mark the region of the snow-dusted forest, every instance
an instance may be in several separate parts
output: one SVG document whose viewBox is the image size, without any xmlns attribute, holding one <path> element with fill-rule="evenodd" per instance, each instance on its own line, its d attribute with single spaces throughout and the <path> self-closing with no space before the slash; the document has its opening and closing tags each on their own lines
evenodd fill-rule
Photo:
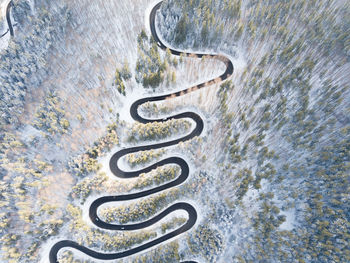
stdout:
<svg viewBox="0 0 350 263">
<path fill-rule="evenodd" d="M 217 155 L 211 154 L 210 166 L 216 165 L 221 168 L 215 172 L 218 195 L 222 202 L 215 214 L 212 226 L 218 226 L 226 243 L 220 257 L 228 262 L 344 262 L 349 261 L 349 136 L 350 77 L 348 73 L 350 69 L 350 6 L 348 1 L 220 1 L 169 1 L 163 4 L 158 24 L 164 38 L 174 46 L 196 50 L 211 50 L 228 54 L 237 59 L 237 64 L 244 63 L 244 68 L 238 68 L 231 79 L 217 91 L 218 103 L 211 112 L 217 119 L 218 130 L 217 135 L 209 136 L 207 140 L 222 140 L 213 152 L 225 149 L 224 154 Z"/>
<path fill-rule="evenodd" d="M 170 47 L 189 52 L 202 52 L 225 55 L 233 61 L 234 73 L 229 79 L 183 96 L 141 106 L 139 112 L 148 118 L 160 118 L 190 110 L 200 115 L 204 121 L 204 131 L 200 136 L 171 147 L 129 154 L 119 162 L 124 169 L 134 170 L 171 156 L 179 156 L 187 161 L 191 172 L 187 181 L 176 187 L 138 201 L 104 205 L 99 210 L 100 217 L 107 222 L 132 223 L 144 221 L 178 201 L 186 201 L 196 208 L 198 215 L 197 223 L 189 231 L 156 247 L 114 262 L 180 262 L 188 260 L 201 262 L 350 262 L 349 167 L 350 145 L 350 3 L 343 0 L 266 0 L 165 0 L 156 16 L 156 24 L 160 38 Z M 89 207 L 95 198 L 106 195 L 133 193 L 164 184 L 175 179 L 181 171 L 177 165 L 162 166 L 136 178 L 126 180 L 114 177 L 108 163 L 113 153 L 123 148 L 148 144 L 180 137 L 194 129 L 194 123 L 187 119 L 142 124 L 133 121 L 129 112 L 130 106 L 136 99 L 180 90 L 217 77 L 226 69 L 220 60 L 170 55 L 170 50 L 162 51 L 150 37 L 148 14 L 156 2 L 136 0 L 125 1 L 79 0 L 13 0 L 10 15 L 14 30 L 14 37 L 7 33 L 0 40 L 0 262 L 48 262 L 50 248 L 59 240 L 71 240 L 97 251 L 108 252 L 124 251 L 159 237 L 183 225 L 188 219 L 180 212 L 173 213 L 154 225 L 138 231 L 110 231 L 97 228 L 89 219 Z M 101 262 L 73 249 L 61 249 L 58 262 Z M 8 30 L 5 7 L 1 5 L 0 36 Z"/>
</svg>

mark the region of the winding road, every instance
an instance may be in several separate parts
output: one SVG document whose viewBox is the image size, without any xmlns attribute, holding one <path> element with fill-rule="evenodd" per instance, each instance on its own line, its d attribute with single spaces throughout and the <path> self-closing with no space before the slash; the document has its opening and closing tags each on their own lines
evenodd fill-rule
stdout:
<svg viewBox="0 0 350 263">
<path fill-rule="evenodd" d="M 74 248 L 93 258 L 103 260 L 112 260 L 126 257 L 158 245 L 191 229 L 197 220 L 197 212 L 193 206 L 184 202 L 179 202 L 174 204 L 167 208 L 157 215 L 150 219 L 141 223 L 122 225 L 109 224 L 98 217 L 97 211 L 100 206 L 106 203 L 111 202 L 133 200 L 151 195 L 182 184 L 189 177 L 189 167 L 184 159 L 177 157 L 173 157 L 167 158 L 139 171 L 126 172 L 120 169 L 118 165 L 118 160 L 127 154 L 142 151 L 161 148 L 177 144 L 189 140 L 202 133 L 204 124 L 200 116 L 193 112 L 186 112 L 163 119 L 153 120 L 146 119 L 138 114 L 138 107 L 145 102 L 154 102 L 181 96 L 199 89 L 224 80 L 233 74 L 233 63 L 226 57 L 221 55 L 186 53 L 176 50 L 170 48 L 170 52 L 174 55 L 181 55 L 200 58 L 204 56 L 220 60 L 224 62 L 226 66 L 225 72 L 220 76 L 207 82 L 177 92 L 159 96 L 145 98 L 135 101 L 130 108 L 131 115 L 134 120 L 143 123 L 156 122 L 154 121 L 162 122 L 173 119 L 191 118 L 196 124 L 194 130 L 189 134 L 181 138 L 166 142 L 142 146 L 123 149 L 115 153 L 110 160 L 110 169 L 115 176 L 122 178 L 130 178 L 137 177 L 142 173 L 146 173 L 160 166 L 167 164 L 178 164 L 181 168 L 181 173 L 175 180 L 160 186 L 144 191 L 131 194 L 112 196 L 106 196 L 96 199 L 91 205 L 89 211 L 89 216 L 92 222 L 98 227 L 104 229 L 126 231 L 142 229 L 156 223 L 169 214 L 177 210 L 187 211 L 188 219 L 186 223 L 177 229 L 151 241 L 123 252 L 111 253 L 103 253 L 95 251 L 80 245 L 76 242 L 68 240 L 64 240 L 57 243 L 51 248 L 49 255 L 50 263 L 58 263 L 57 255 L 60 249 L 65 248 Z M 150 26 L 152 35 L 160 48 L 164 50 L 167 48 L 159 38 L 156 31 L 155 20 L 156 14 L 160 7 L 162 2 L 159 2 L 152 10 L 150 14 Z M 185 263 L 197 263 L 194 261 L 186 261 Z"/>
<path fill-rule="evenodd" d="M 14 36 L 14 32 L 11 20 L 10 13 L 13 2 L 12 4 L 12 0 L 10 0 L 7 5 L 6 12 L 6 18 L 8 25 L 8 30 L 0 36 L 0 38 L 4 36 L 5 36 L 9 31 L 12 38 Z"/>
</svg>

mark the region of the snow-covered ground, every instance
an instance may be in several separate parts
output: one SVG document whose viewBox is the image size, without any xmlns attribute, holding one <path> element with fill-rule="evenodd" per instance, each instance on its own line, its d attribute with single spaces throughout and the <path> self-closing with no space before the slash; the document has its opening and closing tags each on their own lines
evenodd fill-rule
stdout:
<svg viewBox="0 0 350 263">
<path fill-rule="evenodd" d="M 225 68 L 222 62 L 209 59 L 184 58 L 184 62 L 178 66 L 176 73 L 177 81 L 169 86 L 162 84 L 156 91 L 146 90 L 133 79 L 126 82 L 126 97 L 120 95 L 112 85 L 115 68 L 121 66 L 127 60 L 134 76 L 137 57 L 137 33 L 145 27 L 149 34 L 149 14 L 152 7 L 160 1 L 151 0 L 144 2 L 140 0 L 127 1 L 79 0 L 67 2 L 72 12 L 72 18 L 64 44 L 53 49 L 51 68 L 43 86 L 52 87 L 59 85 L 59 93 L 66 102 L 72 120 L 78 113 L 82 114 L 86 124 L 72 121 L 72 140 L 78 141 L 76 148 L 82 149 L 84 145 L 89 145 L 105 131 L 105 126 L 119 114 L 121 119 L 127 122 L 128 128 L 133 122 L 129 113 L 131 104 L 138 98 L 178 91 L 211 79 L 221 74 Z M 212 189 L 206 190 L 204 199 L 219 205 L 223 196 L 218 188 L 213 187 L 215 182 L 223 185 L 228 182 L 220 182 L 222 174 L 218 167 L 226 158 L 223 148 L 228 130 L 222 129 L 223 121 L 219 112 L 217 91 L 219 83 L 184 96 L 157 103 L 172 109 L 170 115 L 186 111 L 198 112 L 205 122 L 205 130 L 199 138 L 205 140 L 205 145 L 193 140 L 197 147 L 170 146 L 162 159 L 171 156 L 179 156 L 186 159 L 190 166 L 191 173 L 198 173 L 200 168 L 209 173 L 203 180 L 213 180 Z M 227 99 L 228 111 L 234 115 L 231 128 L 232 133 L 241 132 L 240 145 L 246 142 L 248 137 L 264 133 L 258 125 L 261 120 L 261 110 L 267 103 L 275 107 L 279 98 L 273 97 L 257 100 L 260 90 L 252 95 L 244 92 L 251 77 L 251 71 L 265 53 L 269 53 L 271 49 L 270 41 L 266 41 L 262 44 L 254 43 L 245 50 L 243 43 L 229 45 L 225 44 L 217 46 L 219 51 L 213 49 L 195 50 L 182 50 L 186 52 L 215 53 L 227 52 L 234 65 L 234 73 L 231 78 L 235 86 Z M 233 258 L 237 248 L 241 249 L 239 242 L 243 240 L 248 242 L 251 237 L 246 231 L 260 204 L 258 198 L 260 193 L 272 191 L 276 194 L 273 202 L 278 205 L 279 192 L 272 189 L 270 182 L 264 179 L 258 191 L 250 185 L 239 207 L 231 214 L 224 214 L 220 224 L 231 248 L 227 253 Z M 266 131 L 265 145 L 279 154 L 279 161 L 272 161 L 277 171 L 286 159 L 302 160 L 307 158 L 306 151 L 298 155 L 292 152 L 290 145 L 284 141 L 280 131 L 272 131 L 264 127 Z M 151 142 L 140 142 L 132 144 L 121 141 L 121 146 L 116 147 L 99 161 L 102 165 L 102 171 L 108 175 L 109 180 L 123 180 L 113 176 L 109 170 L 108 162 L 114 152 L 126 147 L 149 144 Z M 298 208 L 279 212 L 287 218 L 280 226 L 279 230 L 291 230 L 297 227 Z M 310 94 L 309 110 L 318 103 L 323 79 L 316 73 L 312 79 L 313 90 Z M 232 182 L 236 182 L 233 174 L 242 167 L 249 167 L 255 177 L 258 167 L 256 159 L 252 154 L 235 167 L 230 166 Z M 297 104 L 295 90 L 288 90 L 280 94 L 288 98 L 287 112 L 291 118 Z M 201 202 L 197 200 L 182 200 L 195 205 L 200 217 L 197 223 L 206 220 L 214 225 L 217 223 L 203 216 L 207 207 Z M 82 207 L 83 219 L 93 228 L 87 213 L 91 202 L 100 196 L 95 194 L 90 196 Z M 283 72 L 273 65 L 266 68 L 262 76 L 274 79 Z M 250 128 L 242 129 L 241 114 L 247 112 L 249 107 L 253 111 L 246 116 L 250 121 Z M 53 240 L 43 246 L 42 259 L 46 262 L 48 252 Z M 342 76 L 347 69 L 339 64 L 342 69 L 333 69 L 335 74 L 328 74 Z M 68 231 L 66 225 L 60 230 L 60 238 L 55 238 L 55 241 L 63 239 Z M 120 165 L 122 169 L 130 170 L 122 159 Z M 257 154 L 260 148 L 255 145 L 251 147 Z M 247 78 L 241 75 L 247 68 Z M 23 130 L 29 134 L 35 132 L 29 129 Z M 221 258 L 219 262 L 227 262 L 228 258 Z M 33 100 L 41 97 L 31 94 Z M 23 135 L 24 140 L 29 141 L 29 136 Z M 162 28 L 157 20 L 158 31 Z M 174 139 L 175 135 L 163 141 Z M 151 227 L 159 228 L 159 223 Z M 278 116 L 278 108 L 274 113 Z M 161 40 L 165 42 L 160 33 Z M 232 185 L 233 190 L 237 185 Z"/>
<path fill-rule="evenodd" d="M 282 230 L 286 230 L 290 231 L 294 229 L 295 228 L 296 218 L 296 213 L 294 208 L 286 211 L 281 211 L 281 213 L 280 214 L 285 216 L 286 217 L 286 221 L 281 224 L 280 227 Z"/>
<path fill-rule="evenodd" d="M 119 33 L 115 32 L 114 43 L 115 54 L 119 54 L 118 50 L 124 50 L 127 46 L 127 52 L 122 52 L 128 60 L 133 71 L 137 58 L 136 45 L 136 36 L 143 26 L 147 28 L 148 25 L 140 25 L 140 17 L 146 17 L 144 21 L 149 21 L 147 17 L 150 9 L 154 5 L 146 2 L 134 1 L 131 4 L 125 1 L 116 8 L 108 7 L 105 1 L 103 4 L 97 3 L 88 7 L 89 11 L 82 9 L 88 16 L 93 15 L 89 10 L 100 10 L 104 12 L 113 12 L 113 18 L 118 20 L 113 22 L 109 22 L 111 26 L 116 28 Z M 184 58 L 184 63 L 179 66 L 177 73 L 177 81 L 175 85 L 170 88 L 164 86 L 160 88 L 160 94 L 164 94 L 181 90 L 216 77 L 221 74 L 225 69 L 223 62 L 212 60 L 202 61 L 198 59 L 190 58 Z M 127 89 L 127 94 L 125 98 L 113 91 L 113 96 L 108 96 L 113 105 L 120 105 L 114 110 L 120 114 L 120 119 L 129 123 L 133 122 L 129 112 L 131 104 L 139 98 L 156 94 L 145 90 L 142 86 L 137 84 L 133 80 L 126 83 Z M 74 65 L 70 65 L 71 70 L 64 81 L 70 80 L 73 81 L 64 88 L 76 93 L 75 89 L 69 89 L 69 86 L 79 84 L 74 78 L 81 76 L 94 79 L 93 74 L 89 74 L 83 73 L 92 66 L 91 62 L 84 60 L 84 67 L 79 67 L 80 72 L 74 73 Z M 60 235 L 49 241 L 41 248 L 41 253 L 42 263 L 47 262 L 48 252 L 51 246 L 59 240 L 66 239 L 65 234 L 65 228 L 63 228 Z M 121 148 L 117 146 L 113 150 L 98 161 L 102 164 L 102 172 L 105 172 L 111 180 L 123 180 L 114 177 L 109 170 L 109 160 L 112 154 Z M 94 227 L 88 216 L 88 210 L 91 203 L 100 196 L 94 195 L 90 195 L 82 207 L 84 221 L 90 226 Z M 76 26 L 75 31 L 83 34 L 80 38 L 92 39 L 88 32 L 92 29 L 84 26 L 79 17 L 76 17 Z M 112 83 L 114 66 L 105 73 L 101 72 L 102 77 L 109 87 Z M 184 201 L 193 205 L 197 210 L 199 215 L 197 223 L 202 221 L 201 210 L 206 209 L 192 200 L 177 200 L 176 202 Z M 177 113 L 190 110 L 198 113 L 206 122 L 206 117 L 193 106 L 189 106 L 173 113 Z M 170 215 L 166 218 L 152 227 L 156 229 L 160 229 L 160 224 L 171 217 L 182 215 L 183 211 L 179 211 Z M 174 154 L 176 146 L 171 146 L 171 151 L 162 157 L 177 156 L 185 159 L 184 155 Z M 61 51 L 74 56 L 75 51 L 72 50 L 74 46 L 68 45 Z M 63 64 L 59 61 L 57 73 L 62 73 L 65 69 Z M 191 162 L 191 160 L 187 160 L 192 174 L 196 170 L 196 168 Z M 101 45 L 100 38 L 96 38 L 96 41 L 92 47 Z M 88 81 L 87 79 L 84 81 L 90 85 L 97 84 L 96 80 Z M 81 1 L 73 7 L 78 12 L 78 6 L 83 3 Z M 50 77 L 50 82 L 54 81 L 59 74 Z M 78 251 L 77 252 L 78 257 L 87 258 Z M 205 123 L 203 135 L 207 133 L 207 126 Z M 142 9 L 145 16 L 137 16 Z M 125 25 L 128 24 L 128 28 L 133 28 L 133 31 L 126 30 Z M 165 140 L 167 141 L 178 137 L 175 135 Z M 149 144 L 149 142 L 141 142 L 136 145 Z M 128 147 L 131 145 L 124 145 L 122 141 L 122 147 Z M 108 25 L 103 25 L 104 30 L 108 28 Z M 71 97 L 77 96 L 70 93 Z M 119 57 L 117 61 L 123 61 Z M 121 36 L 126 33 L 127 37 Z M 115 56 L 111 52 L 109 55 Z M 189 75 L 189 71 L 194 73 Z M 62 90 L 61 94 L 66 94 Z M 202 93 L 202 91 L 197 91 L 197 93 Z M 171 242 L 171 239 L 165 243 Z M 103 119 L 108 120 L 105 116 Z M 126 169 L 127 167 L 121 166 Z"/>
</svg>

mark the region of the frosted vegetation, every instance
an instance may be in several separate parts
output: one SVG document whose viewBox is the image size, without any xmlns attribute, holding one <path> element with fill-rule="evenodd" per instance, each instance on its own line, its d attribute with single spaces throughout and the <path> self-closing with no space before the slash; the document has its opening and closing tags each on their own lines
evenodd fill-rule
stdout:
<svg viewBox="0 0 350 263">
<path fill-rule="evenodd" d="M 217 219 L 238 228 L 235 232 L 226 230 L 227 249 L 222 252 L 222 257 L 234 262 L 340 262 L 349 261 L 349 233 L 350 219 L 348 214 L 349 206 L 349 121 L 350 99 L 349 88 L 350 34 L 350 7 L 348 1 L 243 1 L 207 0 L 177 1 L 167 0 L 163 6 L 158 24 L 164 38 L 175 46 L 196 49 L 211 49 L 227 53 L 234 57 L 243 56 L 248 64 L 244 71 L 235 73 L 231 81 L 224 83 L 218 91 L 221 125 L 226 135 L 221 146 L 225 148 L 225 158 L 220 158 L 221 167 L 217 184 L 226 202 L 217 211 Z M 236 210 L 248 211 L 245 228 L 236 225 L 233 218 L 228 220 L 233 212 L 237 217 Z M 286 218 L 284 211 L 294 211 L 294 218 Z M 284 229 L 285 224 L 293 226 L 288 230 Z M 253 208 L 249 202 L 255 202 Z"/>
<path fill-rule="evenodd" d="M 176 81 L 176 75 L 175 70 L 178 64 L 177 58 L 171 58 L 171 54 L 169 50 L 166 51 L 165 55 L 159 53 L 157 44 L 152 37 L 148 37 L 144 30 L 142 30 L 138 37 L 137 41 L 138 45 L 138 59 L 136 65 L 136 74 L 135 78 L 138 83 L 142 83 L 144 87 L 148 88 L 150 87 L 154 89 L 160 85 L 164 81 L 165 77 L 168 86 Z"/>
<path fill-rule="evenodd" d="M 126 62 L 124 62 L 124 64 L 122 68 L 120 69 L 117 68 L 115 74 L 114 83 L 113 81 L 112 86 L 116 86 L 117 90 L 122 94 L 125 96 L 126 94 L 124 81 L 125 81 L 129 80 L 132 76 L 129 68 L 129 64 Z"/>
<path fill-rule="evenodd" d="M 164 155 L 165 151 L 164 149 L 159 149 L 161 150 L 154 150 L 144 151 L 138 152 L 134 154 L 129 154 L 126 156 L 126 160 L 130 167 L 132 167 L 139 166 L 143 164 L 148 163 L 151 161 L 153 161 L 153 162 L 160 159 L 161 156 Z"/>
<path fill-rule="evenodd" d="M 0 91 L 0 107 L 1 111 L 0 118 L 0 129 L 5 129 L 4 125 L 17 123 L 19 115 L 23 112 L 24 102 L 28 89 L 33 89 L 41 83 L 47 71 L 46 65 L 48 61 L 49 51 L 54 42 L 58 42 L 63 38 L 65 33 L 64 28 L 69 19 L 69 14 L 65 6 L 49 11 L 45 1 L 41 1 L 41 8 L 37 10 L 37 14 L 33 15 L 28 1 L 18 1 L 13 1 L 14 5 L 13 9 L 13 16 L 18 25 L 22 29 L 15 32 L 19 35 L 9 44 L 7 49 L 3 50 L 0 54 L 0 81 L 2 87 Z M 31 24 L 29 25 L 27 20 L 31 20 Z"/>
<path fill-rule="evenodd" d="M 184 134 L 189 132 L 191 127 L 190 122 L 184 119 L 172 119 L 165 122 L 154 122 L 145 124 L 139 123 L 135 123 L 128 133 L 128 141 L 133 142 L 151 140 L 160 140 L 168 137 L 173 134 L 180 133 Z"/>
<path fill-rule="evenodd" d="M 45 98 L 45 102 L 41 105 L 35 114 L 34 127 L 38 129 L 46 132 L 52 135 L 54 135 L 62 133 L 66 133 L 68 130 L 70 125 L 68 120 L 64 118 L 65 116 L 65 112 L 59 105 L 59 99 L 56 94 L 52 93 L 48 93 L 50 94 Z"/>
<path fill-rule="evenodd" d="M 195 204 L 199 215 L 199 224 L 176 240 L 118 262 L 178 262 L 191 259 L 204 262 L 350 262 L 349 178 L 350 114 L 350 6 L 348 1 L 334 0 L 292 0 L 288 1 L 228 0 L 165 0 L 157 17 L 157 25 L 163 39 L 178 49 L 223 52 L 234 59 L 235 71 L 232 78 L 218 86 L 199 91 L 190 96 L 159 103 L 147 103 L 139 109 L 143 115 L 152 118 L 161 118 L 186 105 L 197 107 L 205 117 L 206 135 L 181 144 L 165 152 L 184 156 L 191 166 L 190 178 L 181 186 L 134 203 L 121 203 L 100 208 L 99 215 L 110 222 L 138 222 L 158 213 L 176 200 L 189 200 Z M 0 262 L 38 262 L 53 237 L 73 240 L 98 251 L 118 252 L 151 240 L 179 227 L 187 220 L 179 214 L 141 231 L 111 232 L 93 228 L 86 217 L 88 204 L 96 196 L 121 194 L 150 189 L 174 180 L 181 172 L 175 164 L 160 167 L 135 179 L 123 180 L 112 178 L 105 167 L 111 150 L 182 136 L 190 131 L 191 123 L 186 120 L 170 120 L 165 123 L 127 124 L 120 120 L 118 113 L 130 91 L 139 89 L 151 93 L 166 87 L 173 87 L 188 74 L 198 71 L 198 66 L 185 67 L 186 59 L 172 57 L 169 51 L 163 52 L 144 30 L 145 1 L 44 1 L 13 0 L 12 16 L 15 22 L 15 36 L 0 54 Z M 164 157 L 165 150 L 136 153 L 126 156 L 126 163 L 132 168 L 138 169 Z M 95 262 L 68 251 L 62 251 L 60 262 Z"/>
</svg>

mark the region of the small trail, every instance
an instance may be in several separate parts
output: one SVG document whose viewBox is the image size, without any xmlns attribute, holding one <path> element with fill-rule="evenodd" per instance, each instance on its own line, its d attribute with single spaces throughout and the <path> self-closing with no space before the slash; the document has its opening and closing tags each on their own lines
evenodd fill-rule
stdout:
<svg viewBox="0 0 350 263">
<path fill-rule="evenodd" d="M 193 112 L 186 112 L 171 116 L 167 118 L 155 120 L 146 119 L 138 114 L 138 107 L 144 103 L 164 100 L 178 97 L 224 80 L 231 76 L 233 72 L 233 64 L 228 58 L 222 55 L 188 53 L 184 53 L 178 50 L 170 49 L 171 54 L 178 56 L 197 57 L 197 58 L 208 57 L 219 60 L 225 63 L 226 67 L 226 71 L 220 76 L 207 82 L 185 89 L 181 91 L 165 95 L 143 98 L 133 103 L 130 109 L 131 116 L 134 120 L 142 123 L 163 122 L 172 119 L 190 118 L 194 121 L 196 126 L 191 133 L 181 138 L 166 142 L 123 149 L 117 152 L 111 157 L 109 165 L 112 172 L 116 177 L 125 178 L 130 178 L 137 177 L 142 173 L 146 173 L 158 167 L 168 164 L 178 164 L 181 168 L 181 173 L 175 180 L 160 186 L 147 190 L 131 194 L 111 196 L 106 196 L 96 199 L 91 205 L 89 211 L 89 216 L 92 222 L 98 227 L 103 229 L 125 231 L 138 230 L 153 225 L 169 214 L 180 209 L 188 213 L 188 221 L 179 228 L 146 243 L 123 252 L 111 253 L 101 253 L 80 245 L 76 242 L 68 240 L 64 240 L 57 243 L 51 248 L 49 256 L 50 263 L 58 263 L 57 256 L 60 249 L 65 248 L 74 248 L 93 258 L 103 260 L 112 260 L 126 257 L 140 252 L 160 244 L 185 232 L 192 228 L 197 220 L 197 213 L 194 207 L 188 203 L 182 202 L 175 203 L 152 218 L 143 222 L 134 224 L 120 225 L 112 224 L 105 222 L 98 216 L 97 211 L 100 206 L 106 203 L 111 202 L 133 200 L 152 195 L 179 185 L 186 181 L 189 175 L 189 167 L 184 159 L 177 157 L 170 157 L 162 160 L 146 168 L 137 171 L 127 172 L 120 169 L 118 165 L 118 160 L 127 154 L 142 151 L 161 148 L 175 145 L 181 142 L 187 141 L 202 133 L 204 125 L 203 121 L 199 115 Z M 150 26 L 152 35 L 160 48 L 164 50 L 168 48 L 161 42 L 156 32 L 155 21 L 156 14 L 163 2 L 159 2 L 152 10 L 150 14 Z M 194 261 L 185 261 L 184 263 L 197 263 Z"/>
<path fill-rule="evenodd" d="M 1 38 L 7 34 L 9 31 L 12 38 L 14 36 L 14 32 L 11 20 L 10 13 L 12 5 L 13 5 L 12 0 L 8 3 L 6 10 L 6 18 L 8 26 L 8 30 L 0 36 L 0 38 Z"/>
</svg>

